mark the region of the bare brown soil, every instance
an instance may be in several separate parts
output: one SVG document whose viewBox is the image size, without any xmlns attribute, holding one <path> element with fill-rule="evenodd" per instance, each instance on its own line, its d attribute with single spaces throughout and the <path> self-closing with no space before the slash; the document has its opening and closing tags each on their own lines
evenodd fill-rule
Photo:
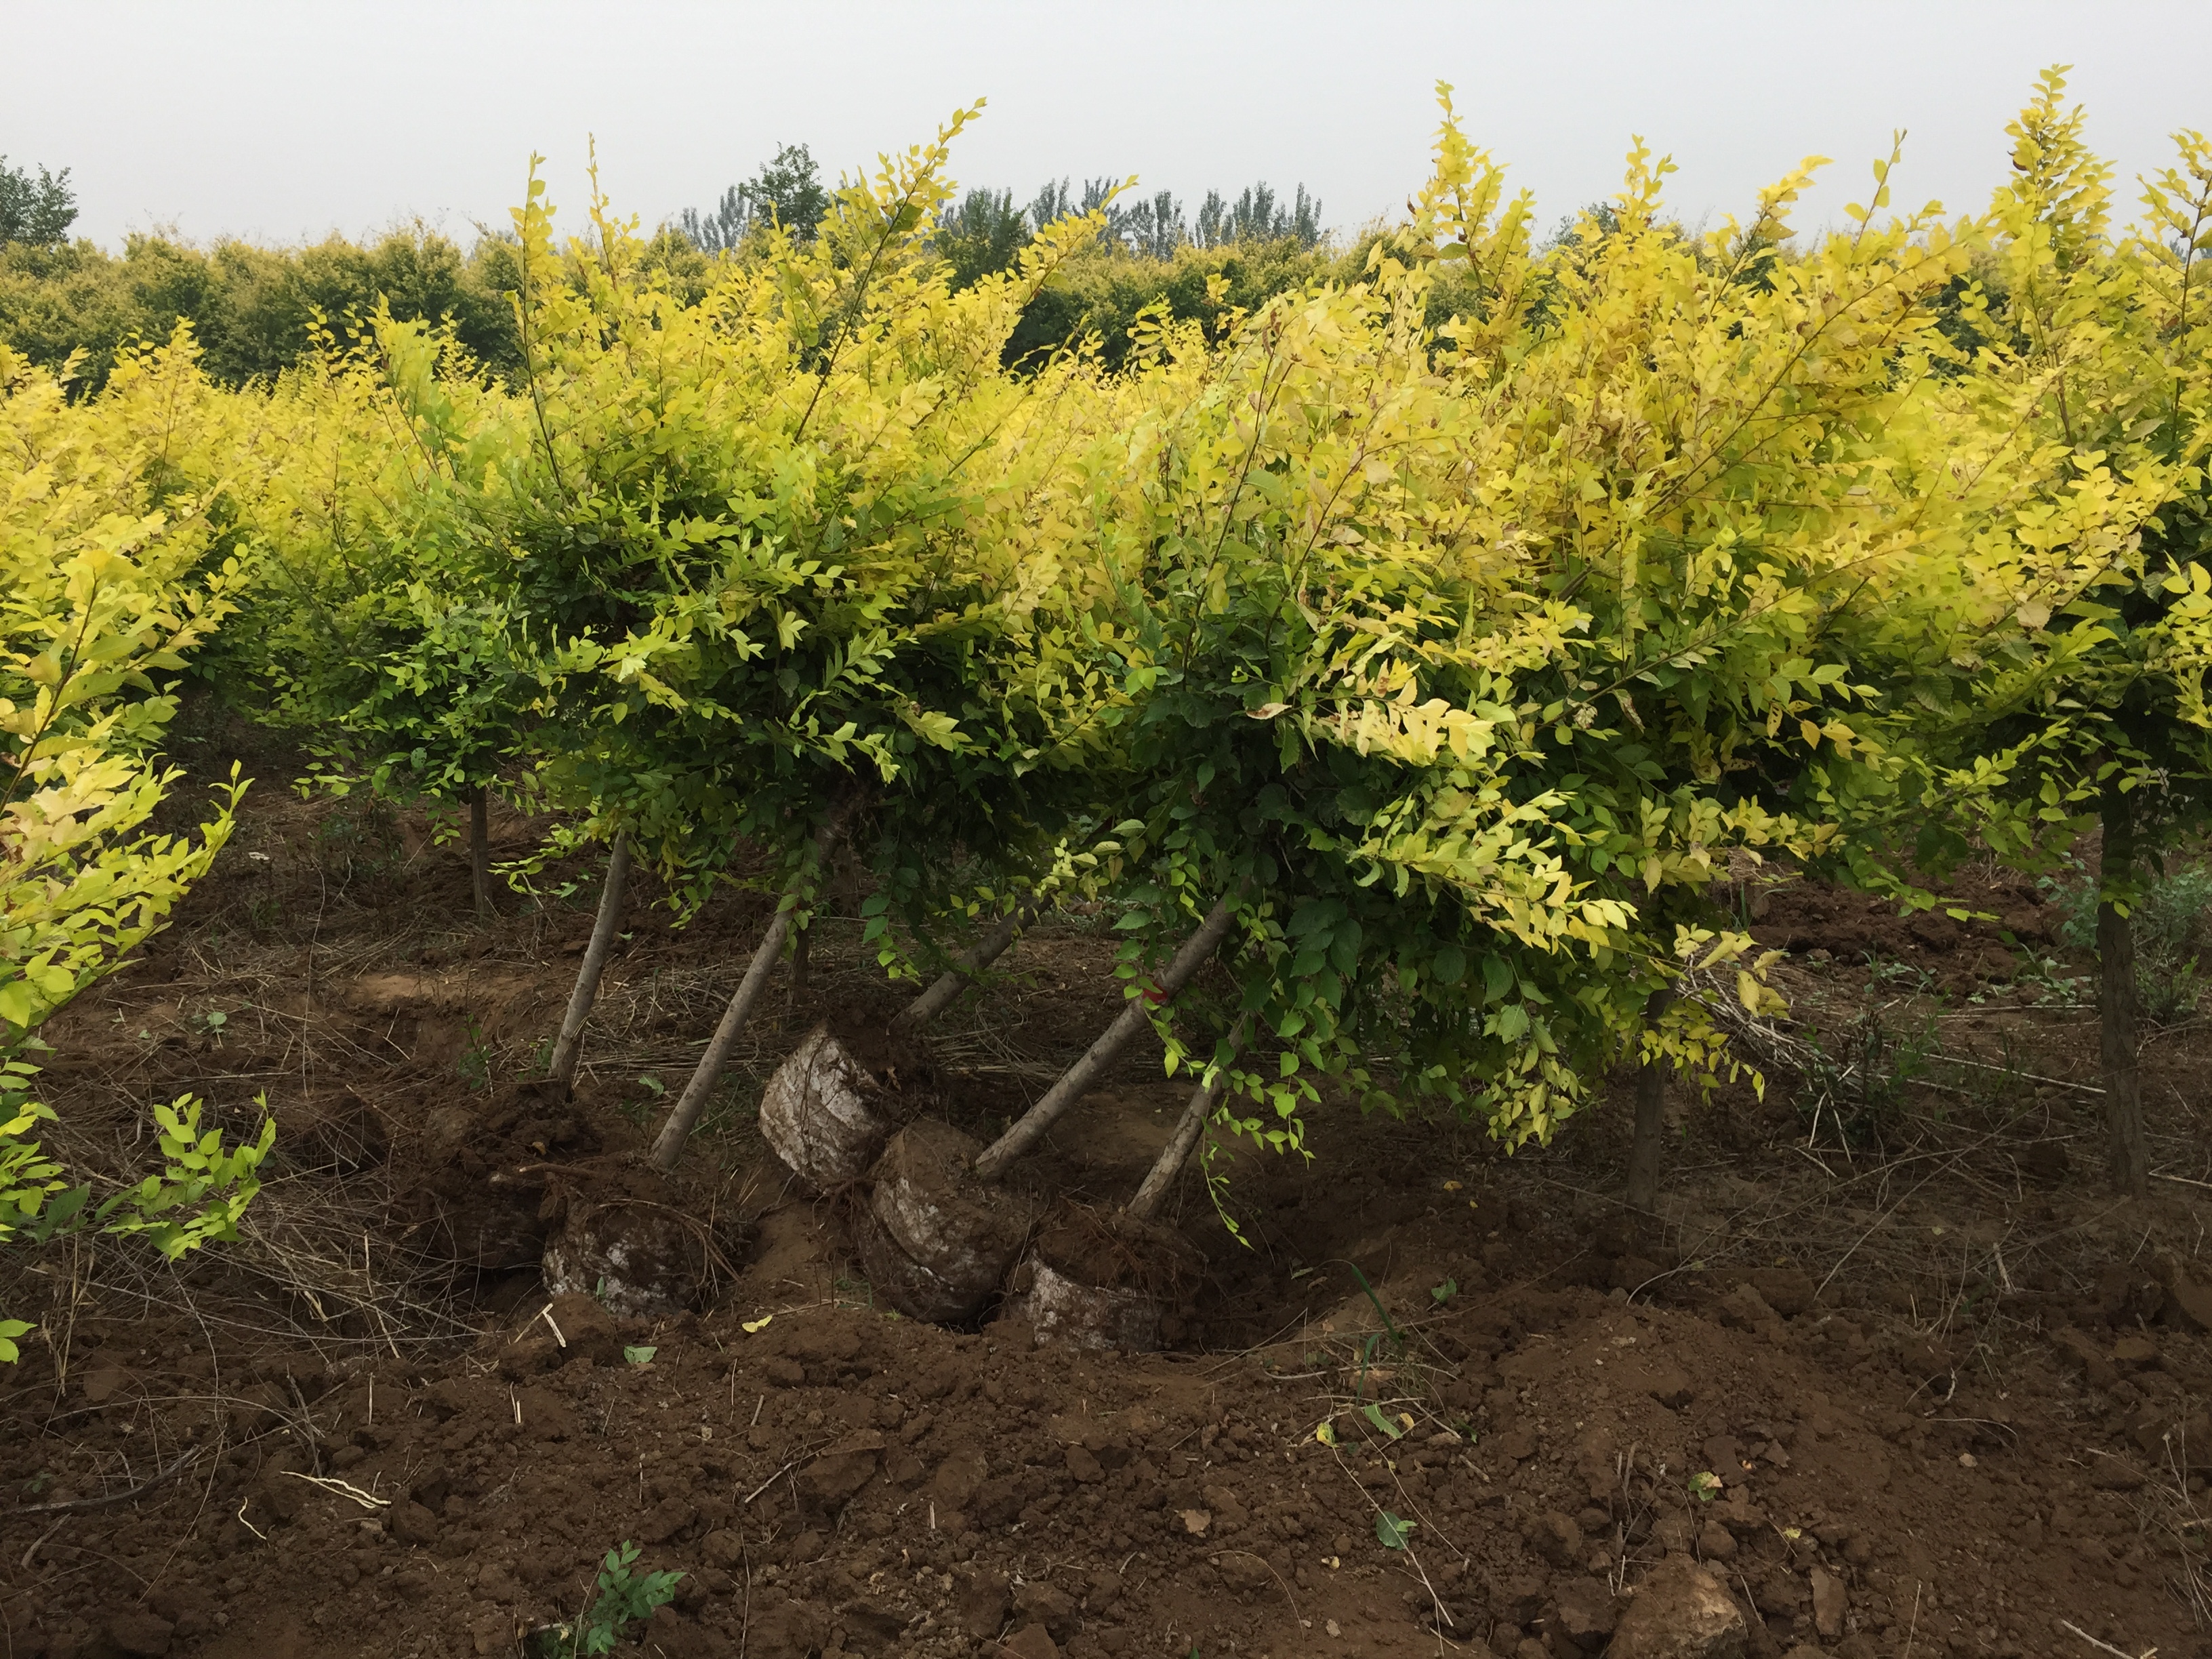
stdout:
<svg viewBox="0 0 2212 1659">
<path fill-rule="evenodd" d="M 1194 1170 L 1161 1218 L 1191 1249 L 1157 1355 L 1069 1354 L 1003 1317 L 961 1332 L 904 1321 L 877 1305 L 850 1248 L 858 1193 L 797 1194 L 759 1143 L 749 1110 L 775 1060 L 818 1018 L 860 1024 L 898 1006 L 858 940 L 856 892 L 830 905 L 803 997 L 775 990 L 677 1180 L 648 1179 L 634 1158 L 738 973 L 764 903 L 732 896 L 678 934 L 639 892 L 569 1105 L 530 1082 L 591 924 L 592 892 L 509 898 L 497 924 L 473 923 L 465 856 L 412 818 L 295 800 L 264 783 L 217 871 L 146 957 L 54 1023 L 47 1083 L 74 1163 L 115 1173 L 143 1167 L 144 1106 L 195 1090 L 236 1130 L 275 1110 L 281 1162 L 238 1243 L 173 1269 L 112 1241 L 9 1253 L 4 1305 L 43 1326 L 0 1389 L 11 1486 L 0 1522 L 0 1655 L 495 1655 L 586 1604 L 599 1556 L 623 1539 L 687 1577 L 641 1649 L 672 1656 L 1478 1654 L 1555 1659 L 1601 1651 L 1626 1598 L 1670 1553 L 1705 1559 L 1738 1595 L 1758 1659 L 1808 1645 L 1845 1658 L 2203 1650 L 2212 1263 L 2203 1261 L 2207 1044 L 2194 1020 L 2151 1034 L 2144 1060 L 2160 1191 L 2142 1205 L 2103 1189 L 2087 987 L 2028 964 L 2051 951 L 2033 887 L 1975 877 L 1959 896 L 1998 921 L 1903 920 L 1856 896 L 1792 884 L 1755 902 L 1799 1022 L 1772 1046 L 1764 1100 L 1746 1082 L 1679 1105 L 1660 1228 L 1629 1226 L 1614 1203 L 1626 1146 L 1624 1097 L 1570 1122 L 1553 1148 L 1505 1158 L 1468 1127 L 1317 1115 L 1310 1163 L 1219 1148 L 1212 1165 L 1233 1238 Z M 1040 930 L 915 1053 L 890 1059 L 905 1109 L 988 1135 L 1036 1095 L 1115 1010 L 1110 939 L 1075 920 Z M 1061 1125 L 1019 1185 L 1073 1260 L 1115 1237 L 1079 1219 L 1127 1200 L 1186 1097 L 1140 1054 Z M 638 1321 L 542 1291 L 538 1258 L 580 1213 L 615 1212 L 696 1265 L 700 1312 Z M 500 854 L 520 854 L 531 826 L 501 821 Z"/>
</svg>

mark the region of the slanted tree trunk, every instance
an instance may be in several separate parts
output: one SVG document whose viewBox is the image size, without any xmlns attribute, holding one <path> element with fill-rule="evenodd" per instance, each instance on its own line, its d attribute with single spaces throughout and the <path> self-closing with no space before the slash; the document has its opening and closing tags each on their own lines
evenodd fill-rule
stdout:
<svg viewBox="0 0 2212 1659">
<path fill-rule="evenodd" d="M 1148 1005 L 1153 999 L 1142 992 L 1129 998 L 1122 1012 L 1039 1101 L 976 1158 L 973 1170 L 978 1177 L 990 1181 L 1035 1145 L 1066 1110 L 1081 1098 L 1133 1037 L 1149 1024 Z M 1224 895 L 1176 955 L 1157 984 L 1158 1000 L 1173 997 L 1221 945 L 1234 920 L 1237 894 Z"/>
<path fill-rule="evenodd" d="M 489 789 L 480 787 L 471 799 L 469 851 L 475 908 L 480 919 L 489 920 L 496 915 L 491 885 L 489 818 Z"/>
<path fill-rule="evenodd" d="M 1656 1216 L 1663 1143 L 1668 1066 L 1662 1058 L 1652 1055 L 1641 1062 L 1637 1079 L 1633 1133 L 1627 1169 L 1626 1202 L 1631 1210 L 1644 1216 Z M 1650 994 L 1644 1014 L 1647 1025 L 1656 1024 L 1672 999 L 1672 993 L 1662 989 Z"/>
<path fill-rule="evenodd" d="M 1171 1137 L 1126 1208 L 1126 1213 L 1134 1220 L 1149 1222 L 1160 1208 L 1201 1136 L 1222 1094 L 1220 1073 L 1209 1079 L 1203 1075 Z M 1240 1024 L 1231 1040 L 1232 1057 L 1245 1046 L 1249 1021 Z"/>
<path fill-rule="evenodd" d="M 2106 788 L 2102 803 L 2103 838 L 2096 935 L 2100 967 L 2098 996 L 2109 1170 L 2117 1188 L 2138 1198 L 2148 1194 L 2149 1173 L 2140 1093 L 2135 951 L 2131 920 L 2112 902 L 2115 889 L 2124 890 L 2134 871 L 2136 844 L 2133 801 L 2115 786 Z"/>
<path fill-rule="evenodd" d="M 570 1095 L 580 1057 L 582 1031 L 595 1001 L 603 971 L 624 909 L 630 853 L 626 836 L 618 834 L 611 844 L 609 865 L 596 920 L 552 1054 L 550 1072 L 562 1099 Z"/>
<path fill-rule="evenodd" d="M 892 1030 L 908 1035 L 922 1029 L 960 996 L 970 983 L 1012 945 L 1018 933 L 1034 923 L 1043 908 L 1038 900 L 1024 900 L 969 951 L 960 957 L 892 1021 Z"/>
<path fill-rule="evenodd" d="M 832 817 L 817 834 L 807 860 L 789 884 L 693 1075 L 664 1123 L 652 1149 L 651 1162 L 663 1172 L 672 1171 L 780 956 L 796 908 L 810 883 L 842 832 L 842 814 Z"/>
</svg>

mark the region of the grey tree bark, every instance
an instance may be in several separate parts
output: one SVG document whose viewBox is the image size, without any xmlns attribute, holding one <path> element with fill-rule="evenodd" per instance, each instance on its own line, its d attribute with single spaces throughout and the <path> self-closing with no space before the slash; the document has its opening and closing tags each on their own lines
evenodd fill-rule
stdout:
<svg viewBox="0 0 2212 1659">
<path fill-rule="evenodd" d="M 977 1158 L 973 1170 L 981 1179 L 992 1180 L 1010 1163 L 1033 1147 L 1061 1114 L 1080 1099 L 1139 1030 L 1148 1027 L 1147 997 L 1141 994 L 1129 999 L 1122 1012 L 1040 1100 Z M 1218 947 L 1234 921 L 1237 894 L 1224 894 L 1178 951 L 1158 982 L 1163 1000 L 1176 994 Z"/>
<path fill-rule="evenodd" d="M 842 831 L 842 817 L 835 817 L 818 831 L 808 860 L 789 884 L 695 1072 L 662 1127 L 650 1154 L 653 1165 L 666 1173 L 674 1168 L 781 952 L 794 908 Z"/>
<path fill-rule="evenodd" d="M 1008 949 L 1020 933 L 1034 923 L 1043 908 L 1037 900 L 1025 900 L 1001 919 L 975 946 L 956 959 L 951 966 L 909 1004 L 892 1022 L 892 1030 L 909 1035 L 924 1028 L 962 994 L 972 981 Z"/>
<path fill-rule="evenodd" d="M 2100 873 L 2100 897 L 2097 915 L 2096 942 L 2100 963 L 2098 996 L 2109 1173 L 2116 1188 L 2136 1198 L 2148 1195 L 2149 1161 L 2143 1125 L 2140 1090 L 2137 992 L 2131 919 L 2119 911 L 2108 895 L 2124 890 L 2133 873 L 2136 854 L 2136 830 L 2132 799 L 2114 787 L 2107 787 L 2102 804 L 2103 842 Z"/>
<path fill-rule="evenodd" d="M 1662 1153 L 1668 1067 L 1662 1060 L 1648 1059 L 1640 1065 L 1636 1086 L 1634 1126 L 1627 1170 L 1626 1201 L 1631 1210 L 1647 1216 L 1656 1214 Z M 1673 998 L 1670 991 L 1654 991 L 1647 1000 L 1644 1016 L 1647 1024 L 1656 1023 Z"/>
<path fill-rule="evenodd" d="M 1209 1079 L 1202 1077 L 1170 1139 L 1126 1207 L 1126 1213 L 1136 1220 L 1149 1221 L 1157 1213 L 1199 1141 L 1222 1093 L 1219 1077 Z M 1231 1042 L 1232 1052 L 1242 1052 L 1250 1024 L 1241 1023 Z"/>
<path fill-rule="evenodd" d="M 626 836 L 617 835 L 611 844 L 608 869 L 594 925 L 551 1056 L 550 1073 L 563 1100 L 571 1093 L 580 1057 L 582 1031 L 593 1006 L 612 941 L 618 932 L 625 902 L 630 852 Z"/>
<path fill-rule="evenodd" d="M 480 787 L 471 799 L 469 853 L 475 908 L 479 918 L 488 920 L 496 915 L 491 885 L 489 825 L 489 790 Z"/>
</svg>

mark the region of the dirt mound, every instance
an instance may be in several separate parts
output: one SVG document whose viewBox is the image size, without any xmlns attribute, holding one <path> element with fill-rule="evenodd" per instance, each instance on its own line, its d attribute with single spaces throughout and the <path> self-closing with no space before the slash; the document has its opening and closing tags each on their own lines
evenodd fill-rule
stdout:
<svg viewBox="0 0 2212 1659">
<path fill-rule="evenodd" d="M 1921 1356 L 1875 1347 L 1847 1382 L 1820 1374 L 1841 1321 L 1813 1310 L 1749 1331 L 1590 1291 L 1508 1291 L 1462 1299 L 1413 1330 L 1318 1320 L 1300 1341 L 1226 1361 L 1067 1356 L 1010 1322 L 964 1335 L 848 1307 L 755 1309 L 657 1322 L 612 1320 L 578 1297 L 442 1363 L 271 1367 L 259 1411 L 283 1427 L 256 1442 L 221 1450 L 223 1408 L 210 1400 L 180 1411 L 147 1371 L 97 1366 L 70 1382 L 82 1446 L 124 1447 L 154 1425 L 204 1454 L 164 1492 L 53 1530 L 44 1577 L 4 1608 L 15 1653 L 85 1652 L 119 1620 L 147 1613 L 173 1626 L 171 1651 L 225 1655 L 510 1651 L 522 1632 L 578 1610 L 599 1553 L 618 1537 L 641 1542 L 644 1565 L 686 1572 L 679 1599 L 648 1636 L 666 1654 L 965 1653 L 1032 1626 L 1074 1655 L 1176 1650 L 1433 1652 L 1436 1640 L 1596 1652 L 1649 1573 L 1675 1557 L 1705 1561 L 1737 1600 L 1753 1655 L 1810 1644 L 1843 1653 L 1900 1652 L 1905 1639 L 1959 1651 L 2051 1651 L 2054 1618 L 2120 1620 L 2134 1640 L 2158 1634 L 2128 1589 L 2150 1565 L 2128 1541 L 2158 1468 L 2142 1455 L 2075 1463 L 2040 1455 L 2044 1425 L 1962 1378 L 1938 1418 L 1896 1407 L 1924 1382 Z M 2207 1358 L 2197 1339 L 2165 1335 L 2152 1363 L 2195 1383 Z M 30 1516 L 7 1529 L 12 1560 L 52 1522 Z M 1313 1363 L 1373 1337 L 1382 1346 L 1352 1366 Z M 2045 1374 L 2036 1392 L 2063 1401 L 2069 1385 Z"/>
<path fill-rule="evenodd" d="M 49 1027 L 61 1148 L 80 1168 L 129 1172 L 145 1100 L 195 1091 L 228 1133 L 276 1111 L 281 1149 L 238 1243 L 172 1266 L 126 1243 L 9 1249 L 5 1307 L 41 1322 L 21 1366 L 0 1373 L 0 1431 L 16 1480 L 0 1510 L 0 1650 L 20 1656 L 417 1656 L 516 1652 L 528 1632 L 583 1610 L 605 1552 L 626 1539 L 684 1581 L 635 1650 L 672 1656 L 1408 1654 L 1535 1659 L 1670 1652 L 1687 1631 L 1707 1659 L 2092 1654 L 2061 1619 L 2127 1653 L 2198 1651 L 2212 1455 L 2212 1273 L 2202 1261 L 2203 1032 L 2177 1024 L 2144 1048 L 2159 1198 L 2118 1206 L 2097 1188 L 2094 1030 L 2049 979 L 2031 1009 L 2004 1006 L 1998 951 L 2037 937 L 2032 893 L 1966 890 L 1955 935 L 1807 883 L 1775 889 L 1758 924 L 1808 1029 L 1833 1035 L 1876 1016 L 1917 1046 L 1855 1048 L 1856 1092 L 1784 1071 L 1675 1105 L 1662 1215 L 1631 1224 L 1615 1206 L 1624 1115 L 1594 1106 L 1547 1148 L 1505 1158 L 1467 1125 L 1373 1118 L 1325 1101 L 1308 1124 L 1309 1164 L 1221 1141 L 1139 1237 L 1112 1219 L 1170 1135 L 1188 1094 L 1136 1053 L 1005 1184 L 981 1195 L 918 1158 L 916 1190 L 978 1213 L 1056 1272 L 1165 1301 L 1151 1355 L 1049 1347 L 994 1293 L 956 1330 L 896 1316 L 856 1225 L 874 1191 L 805 1192 L 758 1139 L 759 1093 L 775 1067 L 817 1024 L 869 1045 L 895 1006 L 842 888 L 817 915 L 807 988 L 772 988 L 672 1182 L 635 1157 L 714 1024 L 765 901 L 733 891 L 678 933 L 641 880 L 568 1103 L 532 1081 L 591 920 L 583 897 L 466 921 L 467 872 L 416 826 L 257 793 L 224 860 L 153 954 Z M 924 1051 L 862 1047 L 865 1066 L 940 1162 L 1000 1133 L 1121 1006 L 1111 938 L 1073 918 L 1025 936 L 1003 979 L 948 1012 Z M 528 846 L 528 826 L 501 818 L 501 857 Z"/>
</svg>

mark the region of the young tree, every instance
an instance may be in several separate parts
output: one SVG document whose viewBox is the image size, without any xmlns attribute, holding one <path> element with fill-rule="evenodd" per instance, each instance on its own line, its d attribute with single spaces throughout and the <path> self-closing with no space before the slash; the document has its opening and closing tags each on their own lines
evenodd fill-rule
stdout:
<svg viewBox="0 0 2212 1659">
<path fill-rule="evenodd" d="M 313 782 L 341 793 L 359 787 L 398 803 L 428 801 L 465 817 L 472 902 L 480 919 L 495 915 L 489 833 L 489 800 L 527 744 L 529 704 L 538 688 L 516 663 L 513 637 L 526 620 L 516 606 L 507 556 L 471 501 L 475 481 L 505 453 L 496 434 L 515 422 L 508 400 L 474 380 L 476 372 L 451 338 L 380 313 L 367 341 L 344 352 L 326 334 L 319 354 L 287 379 L 276 406 L 290 421 L 291 459 L 252 508 L 269 541 L 249 642 L 237 650 L 263 688 L 266 718 L 301 732 L 319 758 Z"/>
<path fill-rule="evenodd" d="M 1946 822 L 1978 831 L 1984 843 L 2033 868 L 2087 823 L 2101 833 L 2097 886 L 2100 1026 L 2110 1175 L 2121 1191 L 2142 1196 L 2151 1177 L 2137 1077 L 2137 1003 L 2130 912 L 2175 834 L 2212 818 L 2212 750 L 2201 689 L 2209 530 L 2203 465 L 2212 436 L 2212 300 L 2205 292 L 2212 235 L 2212 149 L 2200 134 L 2179 134 L 2179 165 L 2144 183 L 2145 232 L 2120 240 L 2110 230 L 2110 168 L 2086 147 L 2083 110 L 2065 106 L 2063 72 L 2052 69 L 2013 125 L 2013 172 L 1988 214 L 1996 296 L 1977 289 L 1961 315 L 1978 348 L 1957 390 L 1962 432 L 1970 422 L 1995 436 L 1954 460 L 2002 476 L 2010 496 L 1975 563 L 1976 587 L 1996 603 L 1971 652 L 1958 651 L 1920 699 L 1931 793 L 1957 803 L 1956 815 L 1920 814 L 1929 851 L 1942 857 Z"/>
<path fill-rule="evenodd" d="M 1015 270 L 954 294 L 928 245 L 950 194 L 943 170 L 949 129 L 836 198 L 811 242 L 772 225 L 756 258 L 721 265 L 702 303 L 686 306 L 660 280 L 632 232 L 595 204 L 592 237 L 557 254 L 539 185 L 517 215 L 525 370 L 517 397 L 458 428 L 493 461 L 416 472 L 410 488 L 460 504 L 410 511 L 478 526 L 501 556 L 500 597 L 516 673 L 531 683 L 539 798 L 583 817 L 579 834 L 623 844 L 696 904 L 744 845 L 763 854 L 777 906 L 719 1028 L 656 1144 L 656 1161 L 672 1166 L 836 848 L 877 862 L 885 902 L 908 912 L 942 912 L 956 848 L 977 860 L 982 876 L 1030 866 L 1094 781 L 1085 764 L 1102 750 L 1101 686 L 1085 671 L 1079 624 L 1101 580 L 1060 554 L 1087 416 L 1080 361 L 1018 381 L 1000 368 L 1000 350 L 1024 302 L 1096 222 L 1057 227 L 1025 251 Z M 427 381 L 410 422 L 435 425 Z M 569 1026 L 589 1006 L 581 978 Z"/>
<path fill-rule="evenodd" d="M 678 216 L 680 228 L 693 246 L 706 253 L 735 252 L 752 234 L 778 224 L 796 241 L 811 240 L 830 207 L 832 194 L 820 181 L 818 167 L 806 145 L 782 145 L 751 180 L 729 187 L 708 215 L 687 208 Z"/>
<path fill-rule="evenodd" d="M 950 268 L 952 285 L 957 289 L 968 287 L 981 277 L 1009 270 L 1030 236 L 1030 227 L 1023 211 L 1014 205 L 1011 191 L 995 191 L 980 188 L 969 190 L 957 206 L 941 216 L 933 244 Z"/>
<path fill-rule="evenodd" d="M 44 1239 L 79 1226 L 143 1234 L 172 1258 L 206 1241 L 231 1237 L 274 1134 L 271 1119 L 255 1142 L 231 1151 L 198 1128 L 199 1104 L 189 1096 L 155 1111 L 165 1169 L 94 1205 L 31 1137 L 52 1112 L 30 1098 L 39 1027 L 157 930 L 227 842 L 242 784 L 234 776 L 196 836 L 155 833 L 148 823 L 179 776 L 155 752 L 177 704 L 173 677 L 234 605 L 246 574 L 235 541 L 234 490 L 253 485 L 258 440 L 237 402 L 210 392 L 183 332 L 164 346 L 126 354 L 101 397 L 72 404 L 58 382 L 0 345 L 0 1238 Z M 0 1320 L 0 1359 L 14 1361 L 25 1322 Z"/>
<path fill-rule="evenodd" d="M 70 170 L 65 168 L 57 176 L 40 165 L 35 182 L 26 167 L 9 167 L 4 155 L 0 155 L 0 247 L 15 242 L 41 248 L 64 243 L 77 214 L 75 195 L 68 184 Z"/>
</svg>

